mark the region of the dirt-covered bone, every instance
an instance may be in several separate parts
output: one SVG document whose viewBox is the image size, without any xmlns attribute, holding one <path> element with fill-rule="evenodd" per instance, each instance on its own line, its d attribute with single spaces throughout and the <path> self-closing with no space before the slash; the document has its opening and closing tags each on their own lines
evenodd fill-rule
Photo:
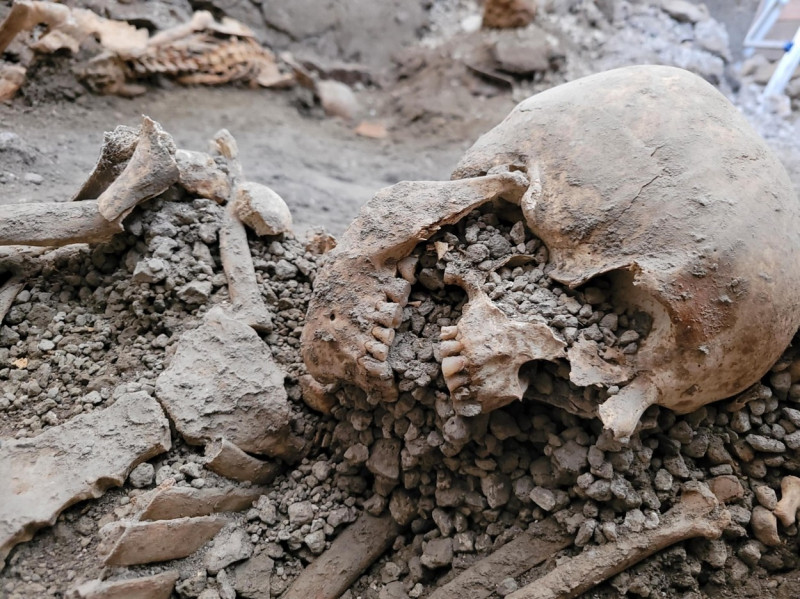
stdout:
<svg viewBox="0 0 800 599">
<path fill-rule="evenodd" d="M 792 526 L 796 521 L 797 513 L 800 508 L 800 478 L 790 475 L 784 477 L 781 481 L 781 499 L 778 503 L 773 512 L 775 516 L 779 519 L 784 526 Z"/>
<path fill-rule="evenodd" d="M 678 503 L 664 515 L 662 523 L 654 529 L 632 534 L 619 540 L 584 552 L 559 564 L 555 569 L 523 588 L 508 595 L 509 599 L 571 599 L 580 595 L 598 584 L 627 569 L 644 559 L 676 543 L 697 537 L 717 539 L 732 520 L 730 514 L 705 485 L 696 483 L 687 483 Z"/>
<path fill-rule="evenodd" d="M 572 384 L 584 387 L 618 387 L 599 408 L 600 418 L 619 440 L 630 436 L 646 408 L 657 403 L 684 414 L 745 389 L 762 377 L 787 345 L 800 324 L 800 285 L 794 253 L 800 249 L 800 208 L 782 165 L 736 109 L 713 87 L 685 70 L 647 66 L 618 69 L 586 78 L 543 92 L 520 104 L 502 123 L 481 138 L 465 155 L 449 183 L 403 183 L 383 191 L 367 204 L 319 275 L 302 342 L 308 370 L 322 382 L 352 382 L 370 392 L 395 393 L 393 375 L 382 358 L 393 341 L 402 303 L 391 299 L 416 272 L 406 260 L 414 246 L 448 224 L 456 223 L 472 209 L 499 198 L 519 206 L 530 229 L 548 250 L 547 277 L 575 291 L 601 276 L 612 282 L 613 304 L 648 315 L 651 326 L 635 353 L 616 352 L 611 360 L 590 342 L 573 343 L 567 356 Z M 453 328 L 442 328 L 443 373 L 457 405 L 468 406 L 465 413 L 485 412 L 513 400 L 520 393 L 482 383 L 484 356 L 461 352 L 470 333 L 469 319 L 462 318 Z M 488 183 L 502 174 L 527 178 L 521 198 L 519 188 L 498 189 Z M 507 359 L 505 381 L 518 381 L 519 361 Z M 497 332 L 492 345 L 501 346 L 503 333 Z M 540 359 L 552 359 L 553 352 L 544 352 Z M 452 199 L 439 200 L 445 190 Z"/>
</svg>

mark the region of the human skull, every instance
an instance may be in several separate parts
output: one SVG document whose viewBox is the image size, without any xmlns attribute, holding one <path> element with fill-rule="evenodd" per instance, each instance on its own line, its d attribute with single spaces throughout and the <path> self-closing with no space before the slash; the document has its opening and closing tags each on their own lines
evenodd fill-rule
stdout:
<svg viewBox="0 0 800 599">
<path fill-rule="evenodd" d="M 598 407 L 599 417 L 619 440 L 630 436 L 647 406 L 658 404 L 683 414 L 742 391 L 762 377 L 786 347 L 800 324 L 800 203 L 780 162 L 732 105 L 708 83 L 685 71 L 671 67 L 637 66 L 597 74 L 544 92 L 519 104 L 502 123 L 480 138 L 462 159 L 449 182 L 403 182 L 382 191 L 363 208 L 318 276 L 302 339 L 304 358 L 310 373 L 320 381 L 356 383 L 370 394 L 396 395 L 392 372 L 385 361 L 411 285 L 397 276 L 414 247 L 444 226 L 458 221 L 476 207 L 499 198 L 519 205 L 528 226 L 549 248 L 550 278 L 574 289 L 601 275 L 614 281 L 615 302 L 647 311 L 653 319 L 652 330 L 637 353 L 611 365 L 590 344 L 576 343 L 569 349 L 546 324 L 514 322 L 498 310 L 467 272 L 449 272 L 449 282 L 463 286 L 470 298 L 457 325 L 442 328 L 442 371 L 457 410 L 466 416 L 486 412 L 521 398 L 525 389 L 518 376 L 527 361 L 568 359 L 571 381 L 578 386 L 619 386 L 621 390 Z"/>
</svg>

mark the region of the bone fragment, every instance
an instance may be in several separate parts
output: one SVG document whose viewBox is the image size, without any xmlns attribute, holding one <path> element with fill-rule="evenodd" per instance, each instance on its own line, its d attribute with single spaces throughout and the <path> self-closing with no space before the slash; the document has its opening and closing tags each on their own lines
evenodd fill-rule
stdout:
<svg viewBox="0 0 800 599">
<path fill-rule="evenodd" d="M 20 204 L 3 207 L 3 213 L 0 217 L 0 245 L 58 246 L 79 243 L 99 243 L 108 240 L 124 229 L 119 222 L 109 222 L 99 212 L 97 200 L 74 203 L 44 203 Z"/>
<path fill-rule="evenodd" d="M 237 214 L 236 201 L 239 186 L 242 182 L 242 171 L 238 156 L 238 148 L 234 139 L 228 131 L 223 129 L 215 137 L 214 142 L 217 152 L 227 160 L 231 182 L 231 196 L 224 212 L 219 234 L 220 253 L 224 271 L 228 280 L 229 294 L 237 317 L 256 330 L 268 332 L 272 330 L 272 318 L 264 303 L 256 278 L 255 271 L 244 226 Z"/>
<path fill-rule="evenodd" d="M 4 52 L 12 41 L 21 32 L 33 28 L 36 24 L 33 13 L 33 4 L 30 2 L 22 2 L 18 0 L 12 6 L 4 21 L 0 25 L 0 55 Z"/>
<path fill-rule="evenodd" d="M 229 179 L 212 157 L 204 153 L 178 149 L 175 156 L 179 174 L 178 183 L 188 192 L 214 201 L 221 204 L 227 201 L 231 196 L 231 184 Z"/>
<path fill-rule="evenodd" d="M 338 599 L 368 567 L 372 565 L 393 543 L 400 530 L 398 525 L 390 515 L 376 517 L 363 513 L 360 517 L 337 537 L 328 549 L 304 570 L 282 597 L 282 599 Z"/>
<path fill-rule="evenodd" d="M 125 126 L 118 126 L 113 131 L 104 133 L 104 141 L 101 153 L 90 175 L 72 199 L 76 201 L 98 198 L 121 174 L 136 150 L 140 130 Z"/>
<path fill-rule="evenodd" d="M 113 523 L 107 533 L 107 538 L 98 549 L 103 554 L 110 544 L 110 549 L 104 557 L 104 563 L 109 566 L 126 566 L 166 561 L 185 557 L 193 553 L 216 535 L 228 521 L 225 517 L 218 515 L 141 522 L 127 521 Z"/>
<path fill-rule="evenodd" d="M 572 545 L 572 538 L 563 533 L 553 518 L 548 518 L 531 525 L 528 530 L 485 558 L 472 565 L 452 580 L 429 595 L 427 599 L 484 599 L 493 595 L 497 584 L 507 577 L 517 577 L 550 558 L 558 552 Z"/>
<path fill-rule="evenodd" d="M 21 86 L 24 82 L 27 71 L 23 66 L 15 64 L 2 64 L 0 67 L 0 101 L 5 101 L 14 97 Z"/>
<path fill-rule="evenodd" d="M 135 149 L 129 161 L 117 179 L 98 197 L 99 211 L 107 220 L 112 222 L 125 217 L 139 203 L 161 194 L 178 181 L 178 169 L 174 157 L 176 148 L 172 137 L 164 131 L 158 123 L 144 116 Z"/>
<path fill-rule="evenodd" d="M 238 186 L 235 204 L 235 210 L 238 217 L 244 224 L 248 226 L 260 236 L 277 235 L 291 230 L 292 224 L 292 217 L 288 207 L 283 199 L 275 192 L 267 186 L 252 182 L 243 182 Z"/>
<path fill-rule="evenodd" d="M 640 561 L 676 543 L 696 537 L 719 538 L 730 522 L 730 514 L 717 500 L 708 488 L 701 484 L 687 484 L 678 503 L 664 515 L 661 525 L 655 529 L 629 535 L 611 543 L 587 550 L 582 553 L 559 564 L 554 570 L 519 590 L 508 595 L 509 599 L 571 599 L 578 596 L 611 577 L 629 568 Z"/>
<path fill-rule="evenodd" d="M 621 388 L 617 394 L 612 396 L 598 407 L 599 414 L 604 426 L 612 431 L 615 439 L 626 443 L 634 431 L 641 417 L 648 407 L 658 402 L 659 396 L 658 388 L 652 383 L 647 375 L 641 373 L 635 380 Z"/>
<path fill-rule="evenodd" d="M 13 275 L 0 289 L 0 324 L 1 324 L 12 305 L 16 297 L 24 288 L 25 284 L 20 275 Z"/>
<path fill-rule="evenodd" d="M 324 414 L 330 414 L 337 401 L 334 395 L 328 392 L 328 388 L 317 381 L 311 375 L 302 375 L 299 379 L 303 400 L 306 404 L 310 408 Z"/>
<path fill-rule="evenodd" d="M 230 487 L 226 488 L 211 488 L 197 489 L 189 487 L 170 486 L 166 488 L 158 490 L 139 516 L 139 520 L 164 520 L 188 517 L 206 516 L 221 512 L 236 512 L 248 508 L 261 495 L 266 493 L 267 489 L 259 487 L 247 488 Z"/>
<path fill-rule="evenodd" d="M 116 581 L 93 580 L 79 585 L 68 594 L 69 599 L 169 599 L 175 584 L 180 576 L 178 570 L 169 570 L 155 575 Z"/>
<path fill-rule="evenodd" d="M 773 512 L 783 525 L 787 527 L 795 523 L 798 510 L 800 507 L 800 478 L 790 475 L 784 477 L 781 482 L 781 499 Z"/>
<path fill-rule="evenodd" d="M 765 507 L 759 505 L 753 508 L 750 524 L 751 528 L 756 539 L 767 546 L 781 546 L 781 541 L 778 532 L 776 515 Z"/>
<path fill-rule="evenodd" d="M 246 453 L 228 440 L 222 439 L 208 444 L 205 449 L 205 455 L 208 460 L 204 466 L 210 470 L 225 477 L 241 482 L 251 482 L 255 484 L 264 485 L 271 483 L 280 471 L 280 466 L 273 462 L 262 461 Z"/>
<path fill-rule="evenodd" d="M 138 464 L 168 450 L 171 446 L 169 424 L 157 402 L 145 392 L 125 394 L 108 408 L 73 418 L 64 424 L 54 427 L 31 439 L 4 441 L 0 449 L 0 498 L 0 565 L 14 545 L 30 539 L 38 528 L 53 524 L 61 511 L 83 499 L 100 497 L 108 487 L 123 484 L 132 468 Z"/>
</svg>

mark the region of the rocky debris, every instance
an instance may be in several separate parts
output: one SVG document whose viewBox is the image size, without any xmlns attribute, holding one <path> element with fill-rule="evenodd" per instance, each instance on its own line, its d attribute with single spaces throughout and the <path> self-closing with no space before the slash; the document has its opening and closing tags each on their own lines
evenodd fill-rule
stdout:
<svg viewBox="0 0 800 599">
<path fill-rule="evenodd" d="M 668 14 L 677 21 L 682 22 L 696 23 L 709 18 L 708 11 L 704 5 L 698 5 L 685 0 L 662 0 L 660 5 L 662 10 Z"/>
<path fill-rule="evenodd" d="M 283 383 L 284 374 L 273 358 L 269 348 L 250 327 L 228 316 L 219 308 L 209 312 L 201 325 L 181 335 L 171 364 L 156 381 L 156 395 L 180 433 L 191 444 L 204 444 L 223 437 L 244 451 L 275 456 L 295 457 L 297 450 L 290 438 L 290 411 Z"/>
<path fill-rule="evenodd" d="M 207 571 L 213 575 L 232 564 L 249 558 L 253 552 L 253 546 L 244 530 L 240 528 L 230 528 L 222 531 L 216 536 L 205 554 L 204 565 Z"/>
<path fill-rule="evenodd" d="M 342 595 L 362 573 L 367 568 L 393 543 L 399 531 L 398 524 L 388 515 L 378 518 L 363 513 L 356 522 L 344 530 L 324 553 L 314 561 L 302 572 L 283 596 L 283 599 L 305 599 L 310 596 L 319 599 L 336 599 Z"/>
<path fill-rule="evenodd" d="M 109 486 L 123 484 L 133 466 L 168 450 L 171 445 L 168 423 L 158 403 L 146 392 L 123 394 L 112 406 L 94 413 L 78 416 L 29 440 L 4 441 L 0 447 L 0 478 L 7 482 L 0 487 L 0 563 L 4 561 L 13 546 L 31 538 L 37 529 L 52 524 L 61 511 L 79 501 L 101 496 Z"/>
<path fill-rule="evenodd" d="M 274 570 L 274 561 L 267 555 L 266 550 L 253 555 L 245 562 L 234 567 L 232 571 L 232 585 L 236 592 L 245 599 L 270 599 L 270 580 Z"/>
<path fill-rule="evenodd" d="M 220 164 L 221 160 L 201 152 L 178 149 L 175 154 L 175 158 L 179 174 L 178 183 L 188 192 L 204 198 L 210 199 L 221 204 L 226 202 L 231 196 L 231 184 L 228 176 L 222 169 Z"/>
<path fill-rule="evenodd" d="M 251 482 L 255 484 L 269 484 L 280 473 L 280 466 L 273 462 L 260 460 L 248 454 L 226 439 L 220 439 L 206 445 L 206 468 L 230 479 L 242 482 Z"/>
<path fill-rule="evenodd" d="M 179 575 L 177 571 L 171 570 L 154 575 L 115 581 L 92 580 L 78 586 L 67 596 L 71 599 L 169 599 Z"/>
<path fill-rule="evenodd" d="M 151 464 L 146 462 L 139 465 L 131 471 L 128 480 L 131 485 L 136 488 L 142 488 L 150 486 L 153 482 L 155 475 L 155 467 Z"/>
<path fill-rule="evenodd" d="M 529 0 L 487 0 L 484 4 L 482 26 L 486 28 L 501 29 L 526 27 L 534 19 L 536 12 L 535 5 Z"/>
<path fill-rule="evenodd" d="M 221 512 L 237 512 L 247 508 L 264 493 L 264 488 L 241 488 L 235 487 L 199 489 L 186 487 L 170 486 L 162 489 L 158 489 L 139 515 L 140 520 L 164 520 L 188 517 L 205 516 Z"/>
<path fill-rule="evenodd" d="M 765 507 L 758 505 L 753 508 L 750 524 L 752 528 L 754 536 L 762 543 L 767 546 L 778 546 L 782 543 L 778 533 L 777 520 L 774 514 Z"/>
<path fill-rule="evenodd" d="M 123 521 L 112 523 L 106 530 L 101 532 L 105 537 L 99 550 L 104 556 L 104 564 L 111 566 L 126 566 L 159 562 L 182 558 L 192 554 L 217 534 L 228 521 L 225 517 L 217 515 L 142 522 L 132 521 Z"/>
<path fill-rule="evenodd" d="M 238 186 L 236 200 L 236 209 L 239 219 L 253 230 L 260 236 L 274 236 L 291 230 L 292 222 L 291 214 L 284 200 L 270 188 L 260 184 L 246 181 Z"/>
</svg>

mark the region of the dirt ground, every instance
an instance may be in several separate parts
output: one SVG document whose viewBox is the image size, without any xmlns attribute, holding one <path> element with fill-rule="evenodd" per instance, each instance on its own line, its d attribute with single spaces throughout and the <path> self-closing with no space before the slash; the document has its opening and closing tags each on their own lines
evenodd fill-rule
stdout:
<svg viewBox="0 0 800 599">
<path fill-rule="evenodd" d="M 225 127 L 236 137 L 246 178 L 270 186 L 286 201 L 294 220 L 295 234 L 264 243 L 250 239 L 259 280 L 279 279 L 264 296 L 281 309 L 275 334 L 262 335 L 285 370 L 295 427 L 307 440 L 328 437 L 296 470 L 289 469 L 249 512 L 236 516 L 234 526 L 251 534 L 256 548 L 276 563 L 264 595 L 237 594 L 248 599 L 278 598 L 313 556 L 303 535 L 323 530 L 326 548 L 357 511 L 387 512 L 387 499 L 371 492 L 372 475 L 347 453 L 348 445 L 371 446 L 370 429 L 340 433 L 364 414 L 363 398 L 341 397 L 342 411 L 325 420 L 301 405 L 298 379 L 304 372 L 292 335 L 298 338 L 316 267 L 297 241 L 319 226 L 338 237 L 377 190 L 403 180 L 447 180 L 464 151 L 518 102 L 532 94 L 587 74 L 630 64 L 667 64 L 686 68 L 718 86 L 745 115 L 778 155 L 796 186 L 800 186 L 800 121 L 796 113 L 800 83 L 796 78 L 780 104 L 762 105 L 758 96 L 771 67 L 755 60 L 743 65 L 733 41 L 740 38 L 753 2 L 710 3 L 713 19 L 687 20 L 666 10 L 667 2 L 593 2 L 589 0 L 541 0 L 535 23 L 521 30 L 487 31 L 476 28 L 481 6 L 472 0 L 365 2 L 167 0 L 155 3 L 178 21 L 193 9 L 209 9 L 247 22 L 267 45 L 320 63 L 356 65 L 367 81 L 351 84 L 360 107 L 354 120 L 327 116 L 307 89 L 265 90 L 241 87 L 184 87 L 165 80 L 149 81 L 145 95 L 129 98 L 91 94 L 70 72 L 71 56 L 48 57 L 32 70 L 18 97 L 0 104 L 0 211 L 10 204 L 68 201 L 95 165 L 105 133 L 120 125 L 137 126 L 142 114 L 157 120 L 182 149 L 205 151 L 214 133 Z M 157 377 L 168 366 L 180 334 L 196 326 L 205 311 L 162 288 L 126 288 L 132 256 L 159 255 L 146 236 L 103 248 L 107 262 L 85 253 L 31 282 L 27 302 L 17 301 L 15 319 L 0 336 L 0 354 L 10 362 L 29 353 L 38 366 L 47 361 L 37 333 L 50 340 L 54 322 L 67 319 L 64 343 L 80 344 L 83 336 L 107 345 L 101 371 L 71 360 L 54 368 L 69 399 L 55 409 L 52 421 L 40 420 L 38 410 L 13 400 L 35 398 L 34 385 L 0 365 L 1 431 L 8 437 L 30 437 L 72 417 L 84 393 L 108 387 L 151 393 Z M 759 487 L 768 486 L 779 493 L 779 474 L 797 466 L 795 456 L 782 463 L 757 455 L 758 466 L 726 469 L 703 453 L 691 464 L 692 478 L 736 473 L 746 490 L 736 526 L 721 545 L 695 543 L 676 547 L 585 595 L 589 597 L 729 598 L 798 596 L 797 531 L 777 550 L 766 547 L 746 530 Z M 450 576 L 440 569 L 420 567 L 420 556 L 431 561 L 431 542 L 467 534 L 469 547 L 445 564 L 459 570 L 499 547 L 527 524 L 548 515 L 525 495 L 512 510 L 486 509 L 485 498 L 478 514 L 433 506 L 445 479 L 462 476 L 483 493 L 474 468 L 445 462 L 415 475 L 428 522 L 412 523 L 387 554 L 348 591 L 347 598 L 404 599 L 426 596 Z M 130 502 L 142 490 L 129 483 L 70 509 L 58 521 L 15 550 L 0 577 L 0 598 L 64 597 L 75 582 L 97 576 L 128 576 L 118 569 L 103 568 L 96 556 L 98 528 L 128 514 Z M 726 436 L 728 423 L 723 408 L 681 418 L 661 413 L 656 430 L 637 447 L 652 458 L 643 476 L 665 473 L 675 439 Z M 507 411 L 511 418 L 543 423 L 551 438 L 535 440 L 535 430 L 518 432 L 538 452 L 572 444 L 577 433 L 594 449 L 603 435 L 568 414 L 535 406 Z M 225 575 L 206 575 L 202 554 L 178 562 L 181 578 L 173 597 L 226 598 Z M 201 460 L 198 449 L 184 444 L 173 431 L 174 449 L 157 460 L 155 481 L 174 475 L 187 486 Z M 787 392 L 775 391 L 774 401 L 744 417 L 748 431 L 780 425 L 793 434 L 781 412 L 787 405 Z M 622 524 L 627 509 L 599 503 L 580 517 L 593 523 L 589 537 L 605 542 L 599 522 Z M 312 530 L 289 521 L 289 504 L 310 502 L 327 520 Z M 641 482 L 648 519 L 673 501 L 675 487 L 654 491 Z M 362 119 L 386 125 L 389 134 L 382 140 L 358 136 L 354 129 Z M 622 464 L 629 456 L 617 448 L 606 450 L 617 479 L 636 478 Z M 89 1 L 70 4 L 103 8 L 110 16 L 143 3 Z M 118 293 L 130 304 L 112 315 L 104 296 Z M 430 434 L 438 434 L 432 403 L 420 411 Z M 503 459 L 470 449 L 459 459 L 487 462 Z M 299 283 L 278 277 L 275 264 L 287 261 Z M 68 273 L 82 277 L 100 270 L 100 282 L 75 284 Z M 177 245 L 190 247 L 197 231 L 180 229 Z M 228 298 L 212 275 L 214 285 L 209 307 Z M 571 481 L 554 495 L 575 499 Z M 224 486 L 222 478 L 206 473 L 203 484 Z M 219 253 L 213 242 L 208 259 L 219 268 Z M 142 219 L 157 222 L 156 209 L 148 206 Z M 142 566 L 136 574 L 162 571 L 161 567 Z M 498 58 L 498 46 L 509 50 L 504 62 Z M 131 19 L 147 25 L 152 14 Z M 203 207 L 210 223 L 219 215 Z M 373 52 L 378 30 L 385 37 Z M 509 586 L 491 596 L 503 596 L 514 589 Z M 512 437 L 505 448 L 519 450 Z M 111 397 L 104 391 L 99 408 Z M 110 351 L 108 335 L 117 336 Z"/>
</svg>

